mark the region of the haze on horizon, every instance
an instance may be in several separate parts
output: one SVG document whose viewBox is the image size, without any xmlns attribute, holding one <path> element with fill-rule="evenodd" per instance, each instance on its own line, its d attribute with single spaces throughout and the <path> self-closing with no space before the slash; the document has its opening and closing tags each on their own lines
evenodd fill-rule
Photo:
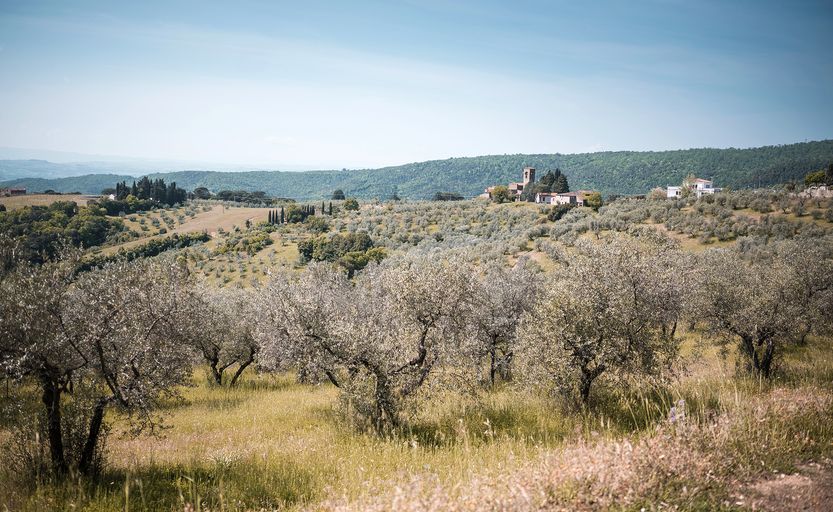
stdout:
<svg viewBox="0 0 833 512">
<path fill-rule="evenodd" d="M 181 2 L 1 1 L 0 13 L 0 146 L 159 159 L 308 168 L 372 167 L 455 156 L 512 153 L 570 153 L 603 150 L 653 150 L 698 147 L 746 147 L 832 138 L 833 4 L 823 1 L 604 1 L 591 4 L 571 2 L 407 1 L 305 2 Z"/>
</svg>

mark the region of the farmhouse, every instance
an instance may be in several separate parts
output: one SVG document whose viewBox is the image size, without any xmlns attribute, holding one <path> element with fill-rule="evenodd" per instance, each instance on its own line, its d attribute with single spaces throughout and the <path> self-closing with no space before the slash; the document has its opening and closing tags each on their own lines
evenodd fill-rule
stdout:
<svg viewBox="0 0 833 512">
<path fill-rule="evenodd" d="M 25 188 L 7 188 L 5 189 L 0 189 L 0 196 L 15 196 L 26 195 L 27 189 Z"/>
<path fill-rule="evenodd" d="M 702 197 L 704 195 L 710 195 L 721 191 L 721 189 L 713 187 L 713 181 L 700 178 L 694 178 L 693 180 L 687 181 L 680 186 L 671 186 L 667 187 L 667 198 L 673 198 L 682 197 L 684 190 L 688 190 L 698 198 Z"/>
<path fill-rule="evenodd" d="M 520 197 L 524 190 L 530 187 L 535 181 L 536 168 L 531 167 L 525 167 L 523 170 L 523 182 L 508 183 L 507 187 L 510 195 L 516 201 L 520 200 Z M 495 186 L 493 186 L 485 189 L 484 193 L 479 197 L 491 199 Z"/>
<path fill-rule="evenodd" d="M 535 198 L 535 202 L 540 204 L 555 205 L 568 205 L 583 206 L 586 198 L 592 191 L 580 190 L 580 191 L 560 193 L 538 193 Z"/>
</svg>

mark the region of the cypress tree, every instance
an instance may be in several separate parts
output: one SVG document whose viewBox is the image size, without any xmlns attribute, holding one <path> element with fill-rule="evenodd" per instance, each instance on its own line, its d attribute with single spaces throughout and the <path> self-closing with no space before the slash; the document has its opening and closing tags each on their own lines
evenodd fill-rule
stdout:
<svg viewBox="0 0 833 512">
<path fill-rule="evenodd" d="M 273 224 L 273 214 L 272 210 L 269 210 L 268 213 L 268 218 L 267 222 L 270 224 Z"/>
<path fill-rule="evenodd" d="M 280 222 L 282 225 L 285 221 L 285 215 L 284 208 L 282 205 L 280 212 Z"/>
<path fill-rule="evenodd" d="M 332 200 L 331 202 L 330 200 L 329 205 L 329 215 L 332 216 L 333 212 Z"/>
<path fill-rule="evenodd" d="M 569 192 L 569 187 L 567 179 L 565 175 L 561 174 L 558 177 L 552 187 L 552 191 L 556 193 L 564 193 Z"/>
</svg>

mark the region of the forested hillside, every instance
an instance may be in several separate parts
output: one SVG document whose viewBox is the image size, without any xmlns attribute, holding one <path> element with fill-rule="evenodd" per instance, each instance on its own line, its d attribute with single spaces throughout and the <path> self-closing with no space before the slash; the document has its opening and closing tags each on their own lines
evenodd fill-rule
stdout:
<svg viewBox="0 0 833 512">
<path fill-rule="evenodd" d="M 801 181 L 808 172 L 822 168 L 833 162 L 833 140 L 821 141 L 747 149 L 697 149 L 651 152 L 605 152 L 574 154 L 496 155 L 429 161 L 379 169 L 333 171 L 288 172 L 270 171 L 236 172 L 187 171 L 150 174 L 151 179 L 162 178 L 188 190 L 203 186 L 215 192 L 221 190 L 262 190 L 273 196 L 290 197 L 302 200 L 328 198 L 334 189 L 343 189 L 348 195 L 363 198 L 385 198 L 395 194 L 406 199 L 429 199 L 438 191 L 449 191 L 471 196 L 481 193 L 486 186 L 519 180 L 523 166 L 532 166 L 542 171 L 558 167 L 568 176 L 572 189 L 596 189 L 605 194 L 644 194 L 653 187 L 679 183 L 689 173 L 714 179 L 716 186 L 738 188 L 765 186 L 793 180 Z M 3 182 L 2 186 L 22 186 L 32 191 L 52 190 L 98 193 L 101 189 L 114 186 L 117 177 L 110 175 L 90 175 L 63 179 L 20 179 Z"/>
</svg>

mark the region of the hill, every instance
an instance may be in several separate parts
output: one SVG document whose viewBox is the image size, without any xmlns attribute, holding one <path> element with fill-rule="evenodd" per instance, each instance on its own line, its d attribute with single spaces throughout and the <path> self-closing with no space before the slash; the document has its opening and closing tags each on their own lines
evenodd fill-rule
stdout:
<svg viewBox="0 0 833 512">
<path fill-rule="evenodd" d="M 293 172 L 277 171 L 225 172 L 195 170 L 148 174 L 153 178 L 160 177 L 188 190 L 202 185 L 215 192 L 224 189 L 263 190 L 271 195 L 306 200 L 327 198 L 337 187 L 358 198 L 388 197 L 395 192 L 402 198 L 428 199 L 437 191 L 451 191 L 471 197 L 481 193 L 486 186 L 518 180 L 523 166 L 532 166 L 542 171 L 558 167 L 568 175 L 572 189 L 596 189 L 605 194 L 644 194 L 653 187 L 679 183 L 689 172 L 714 179 L 717 186 L 739 188 L 766 186 L 803 178 L 806 173 L 827 166 L 833 159 L 833 140 L 820 141 L 745 149 L 698 149 L 640 152 L 629 151 L 568 154 L 493 155 L 429 161 L 377 169 Z M 59 179 L 23 178 L 4 181 L 0 186 L 21 186 L 33 191 L 52 190 L 97 193 L 105 187 L 112 187 L 122 176 L 93 174 Z M 0 161 L 0 167 L 9 167 L 13 161 Z"/>
</svg>

